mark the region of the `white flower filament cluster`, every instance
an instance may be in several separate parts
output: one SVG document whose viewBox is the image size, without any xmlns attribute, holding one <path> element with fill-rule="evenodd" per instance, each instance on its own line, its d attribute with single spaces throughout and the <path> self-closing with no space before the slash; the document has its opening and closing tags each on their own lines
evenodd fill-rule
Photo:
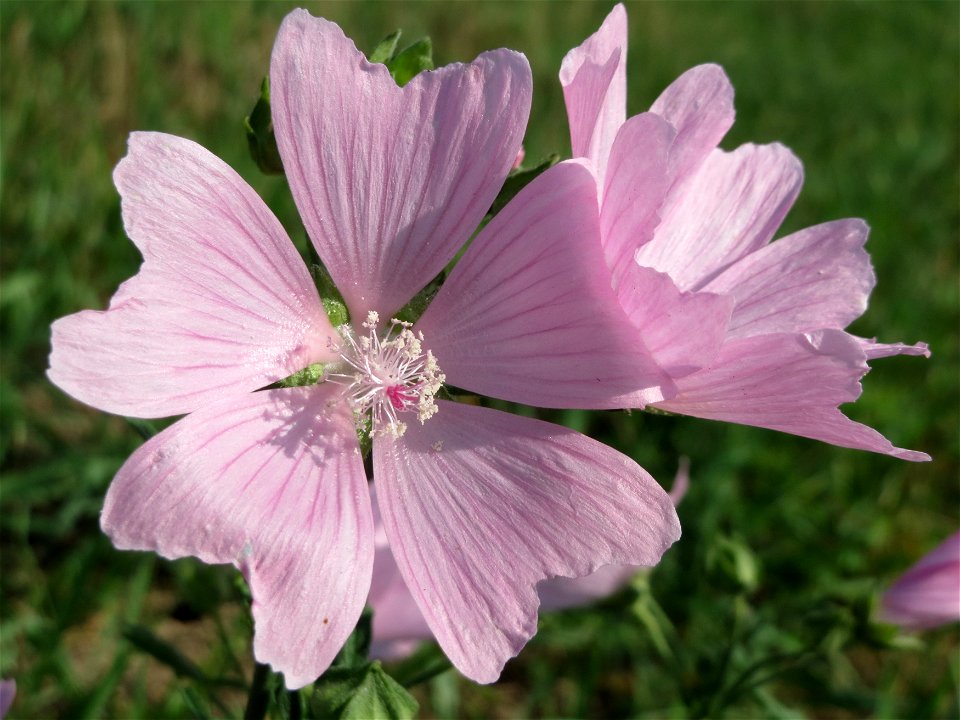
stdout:
<svg viewBox="0 0 960 720">
<path fill-rule="evenodd" d="M 402 436 L 408 427 L 400 418 L 399 413 L 416 412 L 421 425 L 439 410 L 433 398 L 445 380 L 431 351 L 424 352 L 422 347 L 423 335 L 412 332 L 410 324 L 393 318 L 383 339 L 378 334 L 379 314 L 371 310 L 362 326 L 368 332 L 358 336 L 348 324 L 338 329 L 344 341 L 338 348 L 340 356 L 353 373 L 328 373 L 325 378 L 346 386 L 346 396 L 351 404 L 359 427 L 363 426 L 366 413 L 370 413 L 372 435 Z"/>
</svg>

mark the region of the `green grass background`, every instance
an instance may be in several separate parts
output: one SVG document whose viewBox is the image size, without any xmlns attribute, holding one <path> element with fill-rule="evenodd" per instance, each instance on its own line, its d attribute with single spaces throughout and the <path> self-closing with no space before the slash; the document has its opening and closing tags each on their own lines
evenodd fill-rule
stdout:
<svg viewBox="0 0 960 720">
<path fill-rule="evenodd" d="M 935 460 L 922 466 L 763 431 L 683 418 L 571 413 L 551 416 L 594 434 L 632 456 L 668 485 L 680 454 L 691 459 L 692 488 L 679 510 L 685 536 L 650 579 L 651 594 L 635 587 L 596 607 L 544 618 L 541 632 L 494 686 L 478 687 L 448 671 L 416 691 L 425 715 L 479 717 L 563 716 L 656 717 L 720 713 L 723 688 L 758 659 L 815 644 L 830 657 L 799 664 L 730 700 L 732 717 L 956 717 L 958 712 L 958 627 L 927 633 L 922 648 L 897 651 L 836 639 L 838 598 L 886 583 L 960 525 L 958 474 L 958 301 L 960 4 L 916 2 L 630 3 L 629 110 L 639 113 L 684 69 L 707 60 L 723 64 L 737 89 L 737 123 L 723 144 L 783 141 L 806 163 L 806 186 L 780 234 L 841 216 L 865 217 L 872 227 L 870 249 L 879 279 L 869 310 L 851 329 L 860 335 L 931 343 L 933 359 L 900 358 L 878 361 L 850 415 L 879 429 L 899 445 L 929 451 Z M 51 320 L 83 308 L 103 308 L 119 282 L 135 273 L 141 259 L 123 231 L 111 175 L 132 129 L 158 130 L 195 139 L 227 161 L 259 190 L 294 234 L 302 233 L 284 181 L 259 175 L 247 153 L 241 121 L 253 105 L 277 28 L 291 2 L 5 2 L 0 5 L 0 245 L 2 344 L 0 348 L 0 542 L 0 676 L 17 678 L 20 691 L 11 717 L 180 717 L 210 699 L 120 637 L 124 623 L 141 623 L 172 643 L 209 674 L 249 674 L 249 628 L 229 571 L 116 551 L 97 529 L 98 508 L 114 471 L 141 439 L 125 421 L 91 410 L 65 396 L 44 379 Z M 557 70 L 566 51 L 596 29 L 611 5 L 567 2 L 369 3 L 309 3 L 312 13 L 334 20 L 367 52 L 388 32 L 402 27 L 406 41 L 430 34 L 438 63 L 470 59 L 484 50 L 505 45 L 525 52 L 535 72 L 533 109 L 525 143 L 528 161 L 570 148 Z M 761 570 L 756 588 L 741 594 L 704 568 L 720 537 L 732 537 L 751 550 Z M 244 694 L 226 689 L 211 714 L 241 713 Z M 675 632 L 660 646 L 649 631 L 659 606 Z"/>
</svg>

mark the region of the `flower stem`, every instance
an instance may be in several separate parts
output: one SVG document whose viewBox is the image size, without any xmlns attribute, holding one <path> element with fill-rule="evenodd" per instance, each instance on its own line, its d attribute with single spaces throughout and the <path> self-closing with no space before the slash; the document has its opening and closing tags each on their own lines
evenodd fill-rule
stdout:
<svg viewBox="0 0 960 720">
<path fill-rule="evenodd" d="M 244 720 L 264 720 L 269 704 L 269 696 L 266 685 L 271 672 L 266 664 L 256 663 L 253 677 L 244 714 Z"/>
</svg>

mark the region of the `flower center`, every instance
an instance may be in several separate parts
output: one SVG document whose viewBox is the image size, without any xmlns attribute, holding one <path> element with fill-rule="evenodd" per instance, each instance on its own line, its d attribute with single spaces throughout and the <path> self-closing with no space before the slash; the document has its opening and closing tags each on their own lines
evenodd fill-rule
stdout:
<svg viewBox="0 0 960 720">
<path fill-rule="evenodd" d="M 433 398 L 446 379 L 431 352 L 422 350 L 422 333 L 414 334 L 410 324 L 394 319 L 383 337 L 377 334 L 379 315 L 371 310 L 362 326 L 368 332 L 358 336 L 350 326 L 341 326 L 340 331 L 343 341 L 336 349 L 342 360 L 353 372 L 327 374 L 326 379 L 346 386 L 346 396 L 352 407 L 359 427 L 363 426 L 369 410 L 372 435 L 388 434 L 399 437 L 406 431 L 407 424 L 400 419 L 400 414 L 416 412 L 421 425 L 439 410 Z"/>
</svg>

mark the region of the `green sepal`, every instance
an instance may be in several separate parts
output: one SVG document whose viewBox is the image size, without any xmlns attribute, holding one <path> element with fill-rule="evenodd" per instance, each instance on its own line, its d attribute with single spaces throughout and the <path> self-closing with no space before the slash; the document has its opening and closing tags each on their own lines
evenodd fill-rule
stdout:
<svg viewBox="0 0 960 720">
<path fill-rule="evenodd" d="M 410 45 L 385 63 L 396 83 L 402 87 L 420 72 L 434 69 L 432 54 L 432 42 L 428 36 Z"/>
<path fill-rule="evenodd" d="M 384 671 L 379 660 L 356 667 L 331 667 L 314 685 L 314 691 L 310 701 L 311 709 L 315 717 L 330 718 L 344 720 L 407 720 L 415 716 L 419 708 L 417 701 L 398 683 Z"/>
<path fill-rule="evenodd" d="M 499 193 L 493 202 L 487 214 L 491 217 L 498 213 L 525 187 L 538 176 L 560 161 L 560 154 L 552 153 L 547 159 L 536 166 L 528 169 L 519 169 L 508 175 Z"/>
<path fill-rule="evenodd" d="M 150 421 L 139 418 L 125 417 L 127 423 L 138 432 L 144 440 L 148 440 L 158 433 L 160 430 Z"/>
<path fill-rule="evenodd" d="M 381 40 L 368 57 L 369 62 L 387 64 L 392 60 L 395 54 L 402 31 L 398 29 Z"/>
<path fill-rule="evenodd" d="M 350 318 L 347 307 L 342 299 L 331 297 L 322 297 L 321 300 L 324 310 L 332 326 L 336 328 L 349 322 Z"/>
<path fill-rule="evenodd" d="M 323 377 L 325 364 L 321 363 L 315 363 L 279 381 L 279 387 L 288 388 L 312 385 L 317 384 Z"/>
<path fill-rule="evenodd" d="M 429 283 L 409 302 L 395 314 L 395 318 L 404 322 L 415 323 L 423 314 L 439 290 L 446 274 L 442 272 Z"/>
<path fill-rule="evenodd" d="M 320 294 L 322 304 L 331 324 L 335 328 L 350 322 L 349 311 L 329 272 L 323 265 L 314 263 L 310 268 L 312 276 Z"/>
<path fill-rule="evenodd" d="M 283 174 L 284 170 L 277 145 L 272 122 L 270 98 L 269 78 L 264 77 L 261 86 L 260 95 L 249 116 L 244 119 L 244 126 L 251 155 L 260 170 L 266 174 Z"/>
</svg>

